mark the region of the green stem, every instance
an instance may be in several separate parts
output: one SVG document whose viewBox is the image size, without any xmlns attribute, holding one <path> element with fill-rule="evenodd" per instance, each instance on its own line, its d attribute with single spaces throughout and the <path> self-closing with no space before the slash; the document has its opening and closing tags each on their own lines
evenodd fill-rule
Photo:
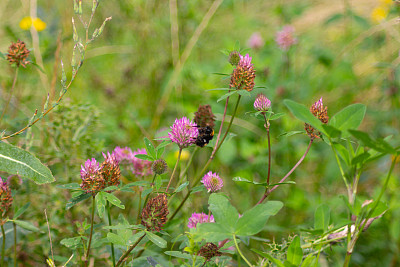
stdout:
<svg viewBox="0 0 400 267">
<path fill-rule="evenodd" d="M 345 174 L 344 172 L 338 156 L 335 147 L 334 149 L 334 145 L 331 140 L 332 139 L 329 139 L 331 146 L 335 156 L 335 158 L 338 164 L 341 174 L 347 190 L 348 191 L 349 199 L 351 198 L 351 193 L 349 185 L 346 179 Z"/>
<path fill-rule="evenodd" d="M 187 172 L 193 160 L 194 156 L 198 149 L 198 147 L 197 145 L 193 151 L 193 153 L 191 153 L 191 155 L 187 164 L 185 168 L 180 175 L 180 178 L 182 178 Z"/>
<path fill-rule="evenodd" d="M 92 199 L 92 205 L 91 222 L 91 228 L 90 233 L 89 242 L 85 259 L 85 264 L 87 267 L 88 263 L 90 252 L 91 243 L 92 239 L 93 231 L 94 220 L 95 202 L 95 196 L 93 196 Z"/>
<path fill-rule="evenodd" d="M 14 267 L 17 267 L 17 230 L 16 225 L 13 221 L 14 238 Z"/>
<path fill-rule="evenodd" d="M 4 266 L 4 262 L 5 248 L 5 233 L 3 224 L 3 220 L 1 220 L 1 224 L 2 238 L 2 244 L 1 259 L 1 266 Z"/>
<path fill-rule="evenodd" d="M 119 267 L 126 258 L 130 253 L 139 243 L 145 236 L 146 234 L 143 235 L 143 236 L 138 239 L 135 243 L 136 244 L 131 245 L 129 249 L 122 255 L 116 265 L 116 267 Z"/>
<path fill-rule="evenodd" d="M 112 226 L 111 215 L 110 210 L 110 206 L 108 200 L 106 204 L 107 208 L 108 218 L 109 226 Z M 115 256 L 114 245 L 115 244 L 111 243 L 111 248 L 112 256 L 113 266 L 115 267 Z M 112 229 L 109 229 L 109 232 L 112 233 Z"/>
<path fill-rule="evenodd" d="M 264 119 L 265 120 L 265 124 L 264 126 L 267 132 L 268 146 L 268 171 L 267 182 L 268 186 L 270 183 L 270 179 L 271 161 L 271 152 L 270 137 L 270 133 L 269 129 L 270 127 L 269 120 L 267 120 L 266 115 L 267 114 L 263 113 Z"/>
<path fill-rule="evenodd" d="M 232 124 L 237 111 L 238 105 L 240 101 L 241 97 L 240 94 L 239 96 L 236 103 L 235 108 L 224 137 L 222 139 L 220 144 L 216 143 L 216 144 L 212 153 L 209 159 L 201 171 L 194 180 L 194 184 L 190 186 L 192 187 L 196 186 L 199 182 L 202 176 L 205 172 L 210 164 L 214 157 L 214 156 L 221 146 L 225 139 L 229 131 Z M 175 217 L 178 212 L 182 207 L 189 197 L 190 193 L 190 192 L 191 191 L 187 192 L 184 198 L 178 207 L 168 220 L 172 220 Z M 218 136 L 219 136 L 222 130 L 222 125 L 221 123 L 220 130 Z M 227 100 L 226 105 L 227 107 L 228 102 Z M 225 117 L 225 113 L 224 112 L 224 116 L 223 119 Z M 218 143 L 218 139 L 217 137 L 217 141 Z"/>
<path fill-rule="evenodd" d="M 239 248 L 236 238 L 236 237 L 237 236 L 233 235 L 234 242 L 238 252 L 243 259 L 249 266 L 253 266 L 244 256 Z"/>
<path fill-rule="evenodd" d="M 172 181 L 178 165 L 180 161 L 182 149 L 181 147 L 179 148 L 179 152 L 178 156 L 177 161 L 174 168 L 172 173 L 168 184 L 165 192 L 168 193 L 168 190 Z"/>
<path fill-rule="evenodd" d="M 349 265 L 349 264 L 351 257 L 352 253 L 347 252 L 346 255 L 344 262 L 343 267 L 348 267 Z"/>
<path fill-rule="evenodd" d="M 19 67 L 17 67 L 15 72 L 13 81 L 12 86 L 9 93 L 9 96 L 6 103 L 2 113 L 0 117 L 0 124 L 1 126 L 1 122 L 6 112 L 9 105 L 10 101 L 12 97 L 13 90 L 15 86 L 17 79 Z"/>
</svg>

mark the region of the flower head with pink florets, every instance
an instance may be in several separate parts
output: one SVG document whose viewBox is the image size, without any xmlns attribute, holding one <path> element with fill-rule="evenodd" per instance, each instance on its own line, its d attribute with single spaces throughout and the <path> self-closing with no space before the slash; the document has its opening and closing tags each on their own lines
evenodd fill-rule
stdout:
<svg viewBox="0 0 400 267">
<path fill-rule="evenodd" d="M 135 157 L 135 155 L 142 154 L 148 155 L 146 149 L 142 148 L 144 149 L 138 149 L 132 153 L 132 159 L 131 161 L 133 165 L 133 171 L 132 169 L 133 174 L 137 175 L 138 176 L 146 176 L 154 174 L 153 173 L 151 166 L 152 168 L 152 161 L 145 160 Z"/>
<path fill-rule="evenodd" d="M 223 181 L 219 176 L 217 173 L 213 173 L 210 171 L 206 174 L 205 174 L 201 181 L 204 185 L 207 188 L 208 192 L 215 192 L 220 190 L 223 186 Z"/>
<path fill-rule="evenodd" d="M 255 85 L 254 81 L 255 77 L 255 73 L 254 64 L 251 63 L 252 58 L 247 54 L 244 56 L 240 55 L 240 59 L 239 62 L 233 72 L 231 76 L 230 88 L 231 87 L 238 89 L 236 90 L 241 90 L 241 89 L 249 91 L 252 91 Z"/>
<path fill-rule="evenodd" d="M 86 191 L 86 193 L 90 193 L 93 195 L 97 194 L 97 192 L 104 188 L 105 185 L 105 181 L 101 174 L 101 168 L 99 164 L 96 160 L 97 159 L 92 158 L 87 160 L 84 165 L 81 166 L 81 171 L 80 171 L 82 182 L 80 186 L 82 189 Z"/>
<path fill-rule="evenodd" d="M 196 228 L 196 227 L 198 223 L 202 223 L 211 222 L 211 223 L 215 222 L 214 219 L 213 215 L 210 215 L 210 218 L 207 214 L 203 213 L 193 213 L 191 217 L 189 219 L 188 227 L 191 228 Z"/>
<path fill-rule="evenodd" d="M 256 99 L 254 103 L 254 107 L 257 111 L 261 111 L 264 112 L 268 111 L 271 106 L 271 102 L 265 95 L 261 94 L 259 94 Z"/>
<path fill-rule="evenodd" d="M 171 128 L 171 130 L 168 134 L 168 135 L 172 142 L 176 143 L 180 148 L 181 149 L 185 148 L 195 143 L 195 141 L 198 135 L 198 129 L 196 124 L 192 121 L 185 117 L 180 118 L 182 119 L 176 119 L 174 123 L 170 128 Z"/>
<path fill-rule="evenodd" d="M 287 25 L 283 27 L 282 31 L 277 32 L 276 37 L 276 42 L 281 49 L 285 51 L 289 50 L 290 47 L 294 45 L 298 42 L 296 37 L 294 35 L 294 31 L 295 31 L 294 27 L 290 26 L 291 25 Z"/>
</svg>

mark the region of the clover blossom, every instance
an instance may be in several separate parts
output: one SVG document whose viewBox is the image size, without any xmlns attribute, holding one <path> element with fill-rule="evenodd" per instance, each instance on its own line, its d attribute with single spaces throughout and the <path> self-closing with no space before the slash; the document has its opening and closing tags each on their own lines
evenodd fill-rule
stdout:
<svg viewBox="0 0 400 267">
<path fill-rule="evenodd" d="M 7 181 L 3 181 L 3 180 L 0 176 L 0 216 L 3 216 L 4 212 L 5 214 L 9 208 L 12 204 L 13 200 L 11 192 L 11 190 Z"/>
<path fill-rule="evenodd" d="M 263 94 L 259 94 L 256 99 L 254 103 L 254 107 L 257 111 L 261 111 L 264 112 L 268 111 L 271 105 L 271 101 L 264 95 Z"/>
<path fill-rule="evenodd" d="M 201 181 L 204 185 L 207 188 L 208 192 L 215 192 L 220 190 L 223 186 L 223 181 L 219 176 L 217 173 L 212 173 L 210 170 L 208 173 L 204 175 Z"/>
<path fill-rule="evenodd" d="M 310 108 L 311 113 L 324 124 L 327 124 L 328 122 L 329 117 L 327 115 L 327 107 L 323 107 L 322 96 L 318 101 L 313 104 Z M 312 139 L 321 137 L 321 133 L 309 124 L 305 123 L 305 129 L 310 138 L 312 138 Z"/>
<path fill-rule="evenodd" d="M 80 171 L 82 182 L 80 186 L 82 189 L 86 191 L 86 193 L 90 193 L 93 195 L 97 194 L 98 191 L 102 190 L 105 186 L 105 181 L 102 175 L 101 174 L 101 168 L 98 162 L 93 158 L 87 160 L 84 165 L 81 166 L 81 171 Z"/>
<path fill-rule="evenodd" d="M 105 160 L 101 165 L 100 167 L 101 171 L 100 171 L 103 178 L 105 182 L 105 187 L 114 186 L 118 186 L 120 183 L 120 179 L 121 173 L 118 162 L 116 158 L 114 153 L 110 154 L 108 151 L 107 154 L 103 153 L 102 153 Z"/>
<path fill-rule="evenodd" d="M 236 88 L 238 90 L 244 89 L 242 90 L 252 91 L 255 85 L 254 81 L 255 77 L 255 73 L 254 64 L 251 63 L 252 58 L 247 54 L 244 56 L 240 55 L 240 59 L 238 64 L 234 70 L 231 76 L 230 87 Z"/>
<path fill-rule="evenodd" d="M 211 223 L 215 222 L 214 219 L 213 215 L 210 215 L 210 218 L 207 214 L 203 213 L 193 213 L 191 217 L 189 218 L 188 227 L 189 228 L 196 228 L 196 226 L 198 223 L 213 222 Z"/>
<path fill-rule="evenodd" d="M 196 126 L 197 126 L 194 122 L 185 117 L 180 118 L 182 119 L 176 119 L 174 123 L 170 128 L 171 128 L 171 130 L 168 134 L 168 135 L 172 142 L 176 143 L 180 148 L 180 149 L 185 148 L 195 143 L 195 141 L 198 135 L 198 130 Z"/>
<path fill-rule="evenodd" d="M 285 51 L 289 50 L 290 47 L 294 45 L 298 42 L 296 37 L 294 35 L 294 31 L 295 31 L 294 27 L 290 26 L 291 25 L 287 25 L 283 27 L 282 31 L 278 31 L 276 35 L 276 42 L 280 48 L 281 49 Z"/>
</svg>

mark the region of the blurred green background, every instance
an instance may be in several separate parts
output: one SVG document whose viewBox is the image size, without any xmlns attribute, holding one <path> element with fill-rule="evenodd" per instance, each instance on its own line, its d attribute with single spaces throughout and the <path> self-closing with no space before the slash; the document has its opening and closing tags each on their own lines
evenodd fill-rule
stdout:
<svg viewBox="0 0 400 267">
<path fill-rule="evenodd" d="M 175 14 L 174 1 L 134 0 L 116 1 L 101 1 L 93 20 L 91 30 L 100 26 L 105 18 L 112 16 L 101 36 L 90 45 L 83 65 L 60 106 L 32 128 L 31 136 L 24 134 L 9 141 L 21 145 L 31 142 L 29 150 L 49 166 L 57 180 L 55 184 L 40 186 L 26 182 L 14 199 L 16 205 L 22 206 L 29 199 L 33 204 L 29 216 L 40 228 L 45 224 L 43 209 L 47 208 L 55 236 L 53 242 L 58 254 L 68 258 L 68 250 L 59 245 L 59 241 L 77 232 L 73 222 L 89 217 L 89 204 L 76 206 L 74 212 L 63 210 L 70 195 L 54 185 L 80 181 L 79 167 L 89 157 L 99 157 L 102 151 L 113 150 L 115 146 L 128 146 L 135 149 L 144 147 L 143 137 L 165 136 L 165 128 L 171 126 L 175 119 L 184 116 L 191 118 L 200 104 L 210 104 L 219 119 L 223 113 L 224 101 L 215 102 L 224 93 L 207 89 L 228 87 L 229 79 L 216 73 L 231 73 L 232 69 L 223 51 L 232 50 L 237 45 L 252 57 L 256 72 L 256 85 L 263 87 L 252 90 L 251 97 L 242 99 L 232 131 L 236 135 L 224 143 L 210 169 L 219 172 L 225 183 L 224 191 L 228 193 L 239 212 L 243 212 L 262 196 L 263 190 L 231 181 L 237 176 L 263 181 L 267 174 L 268 148 L 263 123 L 245 113 L 253 110 L 253 101 L 259 92 L 271 99 L 273 112 L 283 112 L 287 115 L 271 123 L 272 147 L 272 180 L 277 181 L 289 171 L 305 151 L 308 141 L 307 135 L 279 136 L 286 132 L 303 130 L 303 124 L 290 115 L 281 101 L 288 98 L 309 106 L 322 97 L 330 116 L 351 103 L 364 103 L 367 107 L 366 117 L 360 129 L 376 137 L 398 136 L 400 119 L 399 80 L 399 55 L 398 4 L 392 1 L 378 0 L 328 1 L 308 0 L 262 1 L 224 0 L 199 35 L 198 31 L 209 9 L 219 1 L 177 1 Z M 2 0 L 0 4 L 0 51 L 6 53 L 9 45 L 19 39 L 32 49 L 30 58 L 44 69 L 30 65 L 20 71 L 13 99 L 1 126 L 9 134 L 25 126 L 37 107 L 40 111 L 48 93 L 52 100 L 58 98 L 61 78 L 60 59 L 64 62 L 67 78 L 71 77 L 70 61 L 73 47 L 71 19 L 74 15 L 72 1 L 18 1 Z M 315 143 L 305 160 L 290 178 L 296 185 L 283 186 L 270 197 L 284 202 L 284 209 L 269 222 L 262 236 L 278 241 L 313 225 L 313 214 L 318 204 L 327 203 L 332 211 L 332 223 L 347 217 L 346 209 L 340 196 L 346 192 L 336 163 L 328 146 L 321 140 Z M 400 241 L 399 183 L 398 166 L 385 197 L 391 209 L 363 234 L 356 247 L 352 262 L 353 266 L 398 266 Z M 26 266 L 34 266 L 50 253 L 46 234 L 32 234 L 21 231 L 19 254 Z M 365 200 L 375 195 L 390 164 L 390 159 L 386 157 L 369 166 L 364 172 L 359 185 L 360 198 Z M 274 37 L 285 25 L 293 25 L 298 43 L 286 53 L 279 48 Z M 34 49 L 35 41 L 31 31 L 20 28 L 20 20 L 35 13 L 47 26 L 38 33 L 38 49 Z M 338 243 L 321 256 L 321 266 L 341 266 L 346 249 Z M 3 59 L 0 65 L 1 108 L 12 82 L 14 69 Z M 206 212 L 206 194 L 196 196 L 185 207 L 180 219 L 185 222 L 192 211 Z M 204 163 L 212 149 L 204 148 L 197 154 L 191 175 Z M 166 152 L 169 169 L 173 168 L 177 147 L 169 146 Z M 263 39 L 261 47 L 251 47 L 249 39 L 256 31 Z M 90 15 L 92 1 L 84 1 L 84 18 Z M 78 33 L 83 36 L 82 23 L 75 17 Z M 179 74 L 169 92 L 168 85 L 175 72 Z M 178 59 L 186 58 L 181 71 L 177 71 Z M 124 202 L 132 201 L 132 197 L 120 194 Z M 164 95 L 169 98 L 165 106 L 160 101 Z M 253 245 L 262 250 L 264 245 L 259 241 Z M 228 115 L 234 109 L 230 105 Z"/>
</svg>

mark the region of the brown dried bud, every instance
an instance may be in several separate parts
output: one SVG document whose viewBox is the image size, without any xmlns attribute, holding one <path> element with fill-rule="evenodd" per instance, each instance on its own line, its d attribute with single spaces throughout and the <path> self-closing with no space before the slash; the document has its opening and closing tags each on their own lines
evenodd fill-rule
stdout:
<svg viewBox="0 0 400 267">
<path fill-rule="evenodd" d="M 169 214 L 168 207 L 168 202 L 167 198 L 165 194 L 158 194 L 157 196 L 149 200 L 146 206 L 143 210 L 141 216 L 142 219 L 140 223 L 148 229 L 146 230 L 159 232 L 162 228 L 162 226 L 166 223 L 167 219 L 167 215 Z"/>
<path fill-rule="evenodd" d="M 101 169 L 100 173 L 103 178 L 105 182 L 105 187 L 114 186 L 118 186 L 120 183 L 120 179 L 121 173 L 118 162 L 113 152 L 111 155 L 108 151 L 106 156 L 103 152 L 103 156 L 105 160 L 101 165 L 100 169 Z"/>
<path fill-rule="evenodd" d="M 249 92 L 252 91 L 255 85 L 254 81 L 256 76 L 255 73 L 254 64 L 251 63 L 252 58 L 247 54 L 244 57 L 240 55 L 240 60 L 237 66 L 234 70 L 231 76 L 230 88 L 231 87 L 238 89 L 236 90 L 241 90 L 241 89 L 249 91 Z"/>
<path fill-rule="evenodd" d="M 322 97 L 321 99 L 313 104 L 310 109 L 311 113 L 323 123 L 325 124 L 328 123 L 329 116 L 328 118 L 327 113 L 327 107 L 323 107 Z M 305 123 L 305 129 L 310 138 L 315 139 L 313 138 L 318 138 L 322 136 L 323 135 L 309 124 Z"/>
<path fill-rule="evenodd" d="M 10 63 L 11 65 L 15 64 L 18 68 L 21 64 L 21 66 L 26 67 L 26 64 L 29 64 L 29 61 L 27 61 L 27 57 L 28 57 L 30 52 L 26 47 L 25 43 L 19 40 L 18 41 L 17 43 L 12 43 L 9 48 L 8 50 L 7 59 Z"/>
<path fill-rule="evenodd" d="M 206 259 L 206 261 L 209 261 L 211 258 L 220 256 L 223 254 L 217 250 L 219 250 L 219 247 L 216 245 L 212 243 L 206 243 L 206 244 L 202 246 L 198 252 L 198 254 Z"/>
<path fill-rule="evenodd" d="M 214 122 L 215 120 L 215 116 L 213 113 L 210 105 L 200 105 L 197 112 L 195 112 L 194 122 L 199 126 L 202 127 L 210 126 L 208 127 L 214 128 L 215 124 Z"/>
<path fill-rule="evenodd" d="M 7 211 L 12 204 L 13 200 L 10 187 L 9 186 L 7 182 L 2 180 L 1 176 L 0 179 L 0 216 L 7 212 Z"/>
</svg>

